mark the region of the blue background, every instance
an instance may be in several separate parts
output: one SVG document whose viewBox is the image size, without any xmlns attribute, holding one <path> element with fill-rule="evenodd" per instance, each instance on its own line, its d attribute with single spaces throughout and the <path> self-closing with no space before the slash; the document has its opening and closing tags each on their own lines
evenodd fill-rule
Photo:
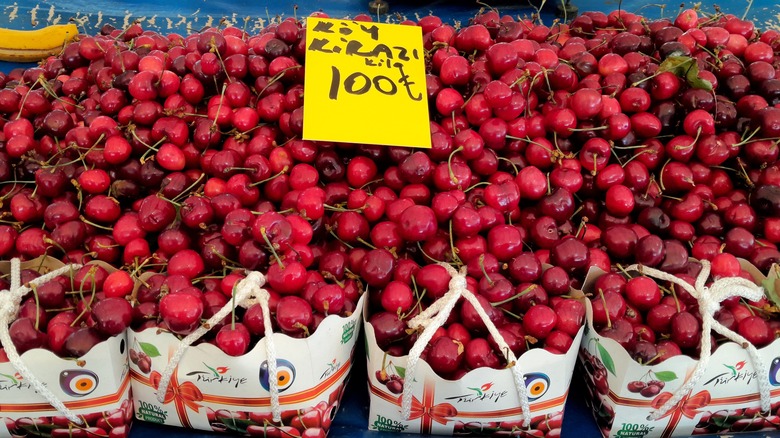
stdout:
<svg viewBox="0 0 780 438">
<path fill-rule="evenodd" d="M 27 29 L 65 22 L 74 17 L 86 33 L 96 33 L 106 22 L 120 28 L 139 19 L 144 28 L 166 33 L 174 32 L 184 34 L 215 24 L 224 17 L 236 26 L 245 28 L 253 33 L 270 20 L 291 16 L 304 16 L 316 11 L 323 11 L 335 18 L 342 18 L 368 12 L 368 1 L 348 0 L 279 0 L 265 3 L 244 1 L 202 0 L 173 2 L 147 0 L 103 1 L 70 0 L 66 1 L 4 0 L 0 2 L 0 27 Z M 398 434 L 367 432 L 368 399 L 363 351 L 358 347 L 355 367 L 339 413 L 330 431 L 330 437 L 357 437 L 384 438 Z M 473 1 L 442 0 L 427 2 L 404 0 L 390 0 L 390 15 L 382 17 L 382 21 L 424 16 L 432 13 L 451 23 L 457 20 L 465 23 L 479 10 L 480 5 Z M 680 9 L 680 2 L 669 0 L 644 1 L 640 0 L 572 0 L 581 12 L 595 10 L 608 12 L 619 8 L 653 18 L 675 16 Z M 564 418 L 563 436 L 596 437 L 600 435 L 589 410 L 585 407 L 579 378 L 575 375 Z M 780 27 L 780 6 L 770 0 L 737 1 L 727 0 L 720 5 L 722 12 L 730 13 L 753 20 L 759 29 Z M 135 421 L 131 437 L 159 436 L 165 434 L 172 438 L 191 438 L 215 436 L 204 432 L 157 426 Z M 513 2 L 484 0 L 504 14 L 529 16 L 537 11 L 528 0 L 517 0 Z M 542 18 L 547 25 L 555 19 L 555 0 L 548 0 L 544 6 Z M 0 62 L 0 71 L 7 71 L 23 65 Z M 714 12 L 714 6 L 710 3 L 701 5 L 704 12 Z M 747 437 L 780 436 L 761 434 L 741 435 Z M 534 0 L 538 6 L 542 0 Z"/>
</svg>

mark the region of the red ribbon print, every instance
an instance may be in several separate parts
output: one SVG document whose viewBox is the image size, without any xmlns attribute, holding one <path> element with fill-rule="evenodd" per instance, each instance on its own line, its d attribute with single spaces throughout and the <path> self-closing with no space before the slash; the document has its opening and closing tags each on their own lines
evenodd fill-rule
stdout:
<svg viewBox="0 0 780 438">
<path fill-rule="evenodd" d="M 173 402 L 181 423 L 184 427 L 191 428 L 187 412 L 187 408 L 191 409 L 198 413 L 201 405 L 196 402 L 203 401 L 203 395 L 197 386 L 192 382 L 186 382 L 180 385 L 176 376 L 176 371 L 174 371 L 169 385 L 166 391 L 163 403 L 166 404 Z M 161 378 L 161 374 L 157 371 L 153 371 L 149 378 L 153 387 L 158 390 Z"/>
<path fill-rule="evenodd" d="M 704 390 L 692 395 L 688 395 L 682 398 L 679 403 L 662 416 L 661 419 L 671 415 L 670 421 L 664 430 L 662 437 L 670 437 L 681 419 L 684 416 L 690 419 L 694 419 L 696 415 L 700 413 L 699 409 L 703 408 L 709 405 L 711 401 L 711 396 L 708 390 Z M 653 409 L 658 409 L 674 395 L 669 392 L 660 393 L 652 402 Z"/>
<path fill-rule="evenodd" d="M 413 396 L 409 421 L 414 420 L 421 419 L 421 434 L 431 434 L 433 420 L 440 424 L 445 425 L 454 417 L 458 415 L 458 411 L 452 404 L 444 403 L 434 405 L 434 396 L 435 388 L 434 384 L 430 382 L 426 382 L 423 389 L 423 400 L 421 401 Z M 401 396 L 397 401 L 398 405 L 401 406 Z"/>
</svg>

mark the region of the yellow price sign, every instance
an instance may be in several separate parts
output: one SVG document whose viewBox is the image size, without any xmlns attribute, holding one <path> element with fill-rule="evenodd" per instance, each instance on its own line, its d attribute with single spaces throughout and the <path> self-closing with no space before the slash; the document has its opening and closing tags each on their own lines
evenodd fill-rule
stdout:
<svg viewBox="0 0 780 438">
<path fill-rule="evenodd" d="M 340 142 L 427 148 L 431 146 L 422 32 L 421 27 L 317 18 L 307 18 L 306 38 L 305 97 L 303 139 Z"/>
</svg>

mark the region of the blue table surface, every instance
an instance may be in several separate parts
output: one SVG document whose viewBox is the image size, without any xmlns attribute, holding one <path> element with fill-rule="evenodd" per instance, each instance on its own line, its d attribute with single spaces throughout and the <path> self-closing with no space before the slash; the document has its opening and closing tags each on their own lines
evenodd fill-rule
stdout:
<svg viewBox="0 0 780 438">
<path fill-rule="evenodd" d="M 316 11 L 324 11 L 336 19 L 367 12 L 368 0 L 277 0 L 273 2 L 252 2 L 244 0 L 194 0 L 178 2 L 143 0 L 106 0 L 98 2 L 83 0 L 7 0 L 0 3 L 0 27 L 27 29 L 64 22 L 74 18 L 83 28 L 86 33 L 96 33 L 106 22 L 120 28 L 139 19 L 144 28 L 166 33 L 173 32 L 184 34 L 215 24 L 223 17 L 238 26 L 255 32 L 265 23 L 280 16 L 304 16 Z M 383 438 L 398 434 L 367 432 L 368 402 L 364 356 L 359 348 L 356 354 L 356 364 L 340 410 L 330 432 L 331 437 L 356 437 Z M 455 20 L 465 22 L 479 10 L 480 6 L 477 2 L 465 0 L 439 0 L 423 2 L 410 0 L 389 0 L 391 18 L 397 21 L 399 17 L 414 18 L 432 13 L 451 23 Z M 680 1 L 658 0 L 651 3 L 646 0 L 571 0 L 581 12 L 595 10 L 607 12 L 619 8 L 653 18 L 674 17 L 680 9 Z M 563 436 L 596 437 L 600 435 L 590 411 L 585 407 L 579 378 L 575 376 L 564 416 Z M 780 28 L 780 5 L 770 0 L 726 1 L 719 5 L 722 11 L 753 20 L 759 28 Z M 136 421 L 133 426 L 131 437 L 142 437 L 168 435 L 172 438 L 194 438 L 216 436 L 210 433 L 162 426 Z M 502 13 L 517 16 L 528 16 L 537 11 L 528 0 L 511 2 L 507 0 L 485 1 Z M 555 19 L 555 1 L 536 0 L 534 4 L 544 3 L 542 18 L 547 25 Z M 12 69 L 30 65 L 4 63 L 0 62 L 0 71 L 8 72 Z M 714 2 L 702 4 L 703 11 L 714 12 Z M 776 434 L 740 434 L 744 437 L 780 436 Z"/>
</svg>

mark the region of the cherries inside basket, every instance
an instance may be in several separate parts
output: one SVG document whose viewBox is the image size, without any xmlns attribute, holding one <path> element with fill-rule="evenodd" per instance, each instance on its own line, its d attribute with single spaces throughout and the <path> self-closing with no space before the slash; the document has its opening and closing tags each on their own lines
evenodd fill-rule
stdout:
<svg viewBox="0 0 780 438">
<path fill-rule="evenodd" d="M 426 56 L 432 144 L 431 150 L 302 141 L 306 28 L 293 18 L 278 20 L 252 36 L 235 27 L 212 28 L 187 36 L 158 34 L 134 25 L 122 30 L 105 26 L 99 35 L 81 37 L 38 67 L 0 75 L 0 168 L 1 192 L 0 257 L 32 258 L 44 254 L 76 261 L 96 259 L 125 268 L 132 278 L 145 271 L 160 272 L 135 298 L 134 327 L 158 326 L 184 335 L 227 302 L 244 269 L 266 272 L 275 327 L 293 336 L 307 336 L 326 315 L 352 313 L 361 290 L 371 289 L 371 318 L 383 347 L 394 354 L 405 351 L 416 336 L 407 332 L 404 322 L 446 292 L 449 278 L 437 262 L 467 267 L 470 287 L 515 352 L 538 346 L 564 353 L 584 313 L 580 304 L 565 298 L 571 285 L 578 286 L 588 268 L 638 262 L 673 273 L 692 274 L 688 256 L 709 260 L 724 252 L 748 259 L 761 270 L 780 258 L 780 183 L 778 157 L 780 79 L 775 79 L 780 34 L 732 16 L 687 9 L 673 19 L 650 20 L 630 12 L 588 12 L 566 24 L 545 25 L 535 18 L 518 20 L 489 10 L 457 29 L 432 15 L 401 24 L 421 26 Z M 442 374 L 453 377 L 469 368 L 504 365 L 469 305 L 461 305 L 426 353 Z M 239 309 L 206 339 L 237 355 L 256 339 L 257 314 Z"/>
</svg>

